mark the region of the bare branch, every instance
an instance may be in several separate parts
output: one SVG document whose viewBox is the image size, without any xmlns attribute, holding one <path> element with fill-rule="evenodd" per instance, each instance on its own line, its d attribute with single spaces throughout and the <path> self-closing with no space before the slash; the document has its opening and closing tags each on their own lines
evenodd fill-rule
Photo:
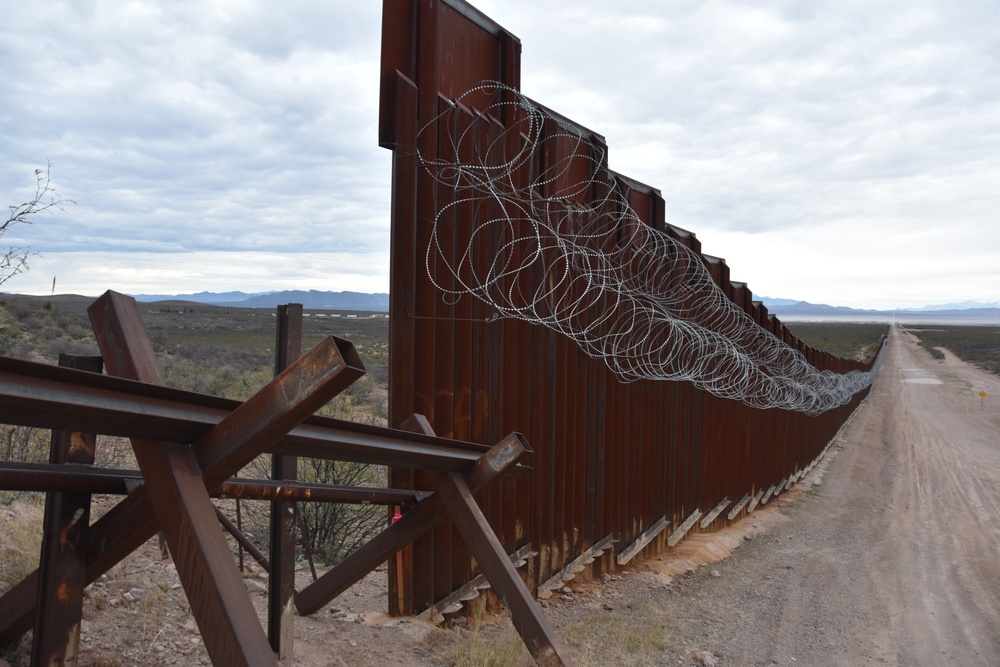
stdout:
<svg viewBox="0 0 1000 667">
<path fill-rule="evenodd" d="M 36 189 L 33 197 L 24 203 L 9 206 L 10 213 L 7 219 L 0 226 L 0 238 L 12 226 L 18 224 L 33 224 L 35 216 L 44 213 L 53 214 L 56 210 L 65 212 L 65 206 L 77 202 L 60 196 L 53 185 L 51 177 L 51 163 L 47 161 L 46 169 L 35 169 Z M 28 270 L 27 258 L 31 253 L 30 248 L 10 246 L 0 258 L 0 285 L 15 276 Z"/>
</svg>

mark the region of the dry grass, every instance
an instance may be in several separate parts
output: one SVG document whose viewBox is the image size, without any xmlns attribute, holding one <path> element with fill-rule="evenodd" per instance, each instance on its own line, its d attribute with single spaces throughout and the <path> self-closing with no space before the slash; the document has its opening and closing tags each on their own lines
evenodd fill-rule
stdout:
<svg viewBox="0 0 1000 667">
<path fill-rule="evenodd" d="M 564 639 L 574 653 L 577 663 L 582 666 L 615 665 L 653 666 L 659 665 L 658 654 L 669 646 L 674 630 L 672 623 L 664 611 L 651 604 L 645 604 L 630 614 L 596 611 L 589 613 L 560 630 Z M 636 623 L 636 613 L 645 622 Z"/>
<path fill-rule="evenodd" d="M 505 616 L 502 620 L 489 624 L 482 622 L 473 622 L 468 629 L 459 629 L 456 640 L 430 647 L 428 651 L 444 664 L 454 667 L 526 667 L 535 664 L 523 642 L 508 619 Z"/>
<path fill-rule="evenodd" d="M 633 665 L 639 667 L 660 665 L 659 656 L 669 646 L 674 634 L 673 624 L 664 611 L 651 604 L 644 604 L 627 615 L 603 610 L 593 610 L 557 630 L 575 664 L 581 667 L 602 667 L 608 665 Z M 469 629 L 459 629 L 457 640 L 428 650 L 443 663 L 455 667 L 523 667 L 535 664 L 523 642 L 506 616 L 492 621 L 484 611 L 480 598 L 469 603 Z M 642 618 L 643 622 L 637 624 L 636 617 Z"/>
<path fill-rule="evenodd" d="M 44 513 L 44 508 L 40 501 L 41 496 L 33 494 L 21 494 L 20 498 L 9 504 L 0 506 L 0 578 L 0 594 L 19 582 L 38 567 L 41 545 L 42 524 Z M 5 659 L 12 665 L 28 664 L 31 642 L 31 632 L 16 642 L 0 653 L 0 658 Z"/>
<path fill-rule="evenodd" d="M 44 511 L 43 504 L 22 493 L 20 498 L 8 505 L 0 507 L 0 534 L 3 538 L 0 542 L 0 582 L 7 587 L 14 585 L 38 567 L 41 546 L 42 526 Z"/>
</svg>

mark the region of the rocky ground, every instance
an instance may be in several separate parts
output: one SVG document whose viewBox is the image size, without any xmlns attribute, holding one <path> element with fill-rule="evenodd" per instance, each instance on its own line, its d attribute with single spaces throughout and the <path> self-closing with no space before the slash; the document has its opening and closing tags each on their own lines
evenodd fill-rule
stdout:
<svg viewBox="0 0 1000 667">
<path fill-rule="evenodd" d="M 905 332 L 896 328 L 874 391 L 840 435 L 828 458 L 812 475 L 738 525 L 710 535 L 693 535 L 664 556 L 636 564 L 617 576 L 571 586 L 544 603 L 544 613 L 562 637 L 575 661 L 582 665 L 992 665 L 1000 654 L 1000 457 L 1000 379 L 947 356 L 944 362 L 932 360 Z M 498 665 L 531 664 L 507 621 L 488 616 L 444 629 L 410 619 L 391 619 L 385 615 L 385 572 L 375 572 L 317 615 L 296 620 L 295 658 L 286 665 Z M 154 544 L 88 589 L 81 665 L 210 664 L 170 562 L 161 561 Z M 261 575 L 248 571 L 245 581 L 262 615 L 265 600 Z"/>
</svg>

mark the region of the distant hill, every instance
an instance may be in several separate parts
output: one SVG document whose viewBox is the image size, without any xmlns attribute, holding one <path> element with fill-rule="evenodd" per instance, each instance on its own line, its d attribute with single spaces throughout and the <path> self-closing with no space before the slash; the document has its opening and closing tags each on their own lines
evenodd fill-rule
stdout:
<svg viewBox="0 0 1000 667">
<path fill-rule="evenodd" d="M 762 302 L 769 310 L 774 307 L 792 306 L 803 302 L 793 299 L 775 298 L 764 296 L 757 297 L 755 294 L 756 299 Z"/>
<path fill-rule="evenodd" d="M 170 295 L 164 294 L 132 294 L 133 298 L 140 302 L 173 301 L 185 301 L 199 303 L 214 304 L 224 302 L 231 302 L 242 301 L 250 298 L 270 294 L 274 292 L 247 293 L 240 291 L 235 291 L 219 293 L 204 291 L 199 293 Z"/>
<path fill-rule="evenodd" d="M 890 313 L 894 311 L 883 311 L 851 308 L 840 306 L 832 306 L 824 304 L 815 304 L 804 301 L 778 300 L 762 301 L 770 313 L 779 314 L 816 314 L 839 315 L 874 315 L 882 313 Z"/>
<path fill-rule="evenodd" d="M 229 307 L 250 308 L 273 308 L 279 305 L 294 303 L 300 303 L 307 309 L 349 310 L 387 312 L 389 308 L 389 295 L 377 293 L 372 294 L 346 291 L 340 292 L 309 290 L 286 290 L 282 291 L 247 294 L 243 292 L 226 292 L 222 293 L 202 292 L 194 294 L 168 295 L 131 295 L 138 301 L 146 302 L 163 301 L 184 301 Z"/>
<path fill-rule="evenodd" d="M 953 308 L 929 306 L 919 309 L 878 310 L 856 309 L 780 299 L 761 299 L 770 312 L 785 321 L 802 320 L 822 320 L 827 319 L 876 321 L 914 323 L 1000 324 L 1000 307 L 979 308 Z"/>
<path fill-rule="evenodd" d="M 858 309 L 814 303 L 798 300 L 754 295 L 767 307 L 769 312 L 786 321 L 800 320 L 847 319 L 874 321 L 913 323 L 929 322 L 979 324 L 1000 324 L 1000 302 L 988 303 L 968 301 L 911 308 L 884 310 Z M 132 296 L 139 302 L 173 301 L 242 308 L 270 308 L 289 303 L 301 303 L 305 309 L 345 310 L 389 312 L 389 295 L 385 293 L 363 293 L 347 291 L 286 290 L 282 291 L 251 293 L 236 291 L 168 295 L 160 294 L 137 294 Z M 46 299 L 57 301 L 67 297 L 57 296 Z M 85 300 L 90 297 L 73 297 Z"/>
<path fill-rule="evenodd" d="M 923 306 L 918 308 L 909 308 L 900 310 L 913 311 L 944 311 L 967 310 L 995 309 L 1000 308 L 1000 301 L 992 302 L 981 302 L 969 300 L 968 301 Z"/>
</svg>

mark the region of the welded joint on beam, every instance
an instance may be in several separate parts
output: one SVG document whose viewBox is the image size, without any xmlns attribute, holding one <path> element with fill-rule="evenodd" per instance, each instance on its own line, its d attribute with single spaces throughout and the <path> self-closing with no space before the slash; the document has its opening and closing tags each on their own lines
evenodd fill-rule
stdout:
<svg viewBox="0 0 1000 667">
<path fill-rule="evenodd" d="M 571 580 L 589 564 L 601 557 L 616 541 L 613 534 L 609 534 L 571 562 L 544 583 L 539 586 L 536 597 L 540 599 L 546 599 L 550 597 L 553 591 Z"/>
<path fill-rule="evenodd" d="M 749 502 L 751 499 L 751 494 L 746 494 L 730 511 L 727 515 L 727 519 L 731 521 L 736 517 Z"/>
<path fill-rule="evenodd" d="M 668 539 L 668 546 L 672 548 L 680 541 L 701 517 L 704 514 L 697 508 L 670 536 Z"/>
<path fill-rule="evenodd" d="M 707 515 L 700 521 L 700 528 L 705 529 L 720 515 L 724 509 L 730 505 L 730 501 L 727 497 L 722 501 Z"/>
<path fill-rule="evenodd" d="M 481 593 L 481 591 L 490 589 L 491 585 L 483 574 L 479 574 L 473 579 L 416 616 L 417 619 L 437 625 L 443 622 L 446 616 L 460 611 L 466 602 L 476 599 Z M 522 568 L 530 558 L 537 556 L 538 552 L 533 549 L 532 544 L 529 543 L 508 556 L 516 570 Z"/>
<path fill-rule="evenodd" d="M 617 558 L 618 565 L 624 565 L 627 563 L 664 530 L 670 525 L 671 521 L 665 515 L 640 535 L 638 539 L 621 552 L 619 554 Z"/>
<path fill-rule="evenodd" d="M 753 513 L 760 501 L 764 493 L 764 490 L 759 490 L 754 496 L 750 502 L 748 506 L 748 513 Z"/>
</svg>

